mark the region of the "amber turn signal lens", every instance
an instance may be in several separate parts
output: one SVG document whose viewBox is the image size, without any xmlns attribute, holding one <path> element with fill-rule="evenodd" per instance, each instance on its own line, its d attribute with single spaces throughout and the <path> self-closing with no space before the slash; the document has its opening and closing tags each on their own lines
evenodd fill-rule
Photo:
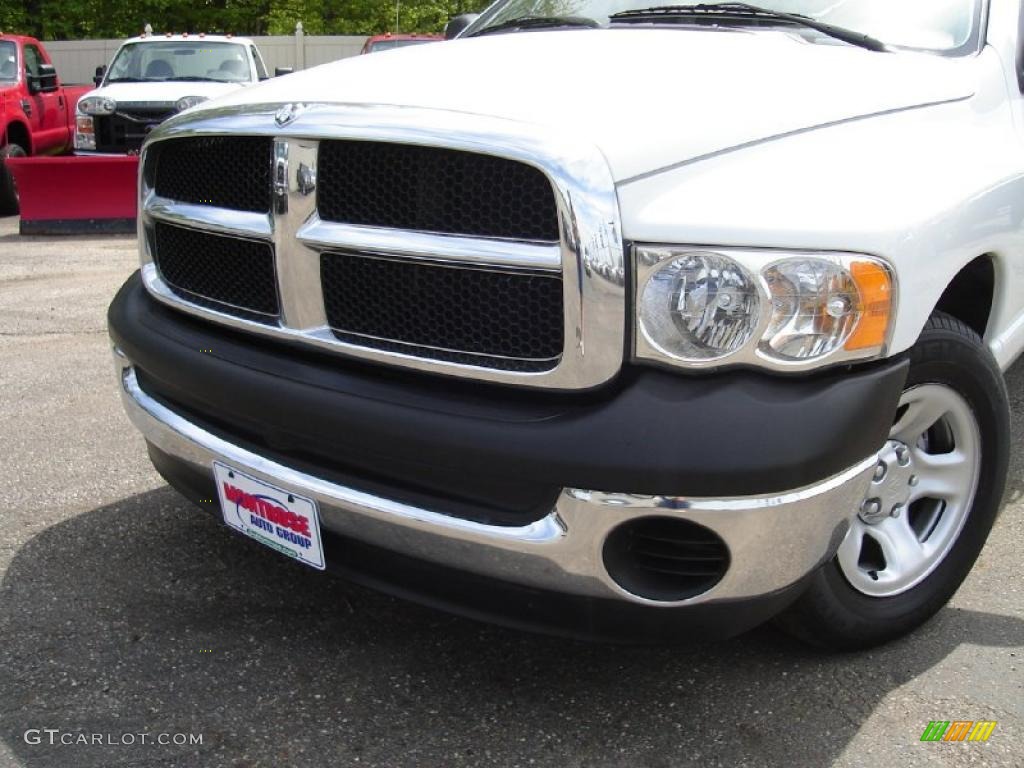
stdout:
<svg viewBox="0 0 1024 768">
<path fill-rule="evenodd" d="M 889 328 L 893 301 L 891 276 L 886 268 L 876 262 L 870 261 L 855 261 L 850 266 L 850 273 L 859 290 L 861 302 L 860 307 L 860 320 L 844 346 L 849 351 L 880 347 L 885 344 Z"/>
</svg>

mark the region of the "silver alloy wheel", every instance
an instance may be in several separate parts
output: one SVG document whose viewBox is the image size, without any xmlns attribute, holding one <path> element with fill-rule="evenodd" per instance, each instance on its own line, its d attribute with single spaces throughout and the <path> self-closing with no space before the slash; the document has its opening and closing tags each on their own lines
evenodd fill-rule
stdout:
<svg viewBox="0 0 1024 768">
<path fill-rule="evenodd" d="M 965 398 L 951 388 L 938 384 L 925 384 L 908 389 L 902 396 L 890 439 L 879 453 L 879 462 L 866 500 L 838 551 L 838 561 L 845 578 L 858 591 L 871 597 L 891 597 L 906 592 L 924 580 L 943 560 L 959 536 L 972 505 L 979 482 L 982 439 L 977 421 Z"/>
</svg>

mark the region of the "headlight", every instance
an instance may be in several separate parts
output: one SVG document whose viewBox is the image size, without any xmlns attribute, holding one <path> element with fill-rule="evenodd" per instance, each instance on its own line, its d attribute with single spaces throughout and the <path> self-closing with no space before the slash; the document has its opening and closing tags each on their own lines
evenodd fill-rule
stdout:
<svg viewBox="0 0 1024 768">
<path fill-rule="evenodd" d="M 75 149 L 88 150 L 96 150 L 96 140 L 94 122 L 92 117 L 77 114 L 74 142 Z"/>
<path fill-rule="evenodd" d="M 208 97 L 194 95 L 190 96 L 186 96 L 179 99 L 176 103 L 176 108 L 178 112 L 182 112 L 207 100 L 208 100 Z"/>
<path fill-rule="evenodd" d="M 871 358 L 883 353 L 889 337 L 894 297 L 892 272 L 886 264 L 872 257 L 849 254 L 780 254 L 776 252 L 728 250 L 705 251 L 666 247 L 638 247 L 636 357 L 695 368 L 742 364 L 785 370 L 802 370 L 849 360 Z"/>
<path fill-rule="evenodd" d="M 732 259 L 716 253 L 694 252 L 668 258 L 651 276 L 644 287 L 639 304 L 641 330 L 650 342 L 672 357 L 681 361 L 707 361 L 721 358 L 735 352 L 749 342 L 756 328 L 760 313 L 760 299 L 753 275 Z"/>
<path fill-rule="evenodd" d="M 93 96 L 81 99 L 78 104 L 78 110 L 87 115 L 109 115 L 115 113 L 117 106 L 116 101 L 107 97 Z"/>
</svg>

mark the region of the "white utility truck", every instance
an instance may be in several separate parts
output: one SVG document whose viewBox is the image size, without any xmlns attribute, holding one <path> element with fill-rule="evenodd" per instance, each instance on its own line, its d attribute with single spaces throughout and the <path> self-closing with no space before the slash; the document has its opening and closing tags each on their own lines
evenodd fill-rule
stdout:
<svg viewBox="0 0 1024 768">
<path fill-rule="evenodd" d="M 95 88 L 79 100 L 76 117 L 75 148 L 77 154 L 137 154 L 145 139 L 153 129 L 169 117 L 207 100 L 267 79 L 268 75 L 262 56 L 251 39 L 232 36 L 170 34 L 161 36 L 144 35 L 124 41 L 107 67 L 97 67 Z"/>
</svg>

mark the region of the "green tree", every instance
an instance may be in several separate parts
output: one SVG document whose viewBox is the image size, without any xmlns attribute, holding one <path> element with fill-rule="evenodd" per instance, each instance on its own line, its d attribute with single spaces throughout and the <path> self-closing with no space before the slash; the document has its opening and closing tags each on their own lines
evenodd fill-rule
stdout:
<svg viewBox="0 0 1024 768">
<path fill-rule="evenodd" d="M 47 40 L 102 38 L 119 38 L 139 34 L 148 22 L 156 32 L 230 32 L 241 35 L 292 34 L 297 21 L 302 21 L 307 34 L 378 34 L 395 30 L 395 5 L 393 0 L 23 0 L 22 0 L 0 0 L 0 29 L 6 32 L 21 32 Z M 440 32 L 451 15 L 480 10 L 487 5 L 487 0 L 401 0 L 399 15 L 399 32 Z"/>
</svg>

